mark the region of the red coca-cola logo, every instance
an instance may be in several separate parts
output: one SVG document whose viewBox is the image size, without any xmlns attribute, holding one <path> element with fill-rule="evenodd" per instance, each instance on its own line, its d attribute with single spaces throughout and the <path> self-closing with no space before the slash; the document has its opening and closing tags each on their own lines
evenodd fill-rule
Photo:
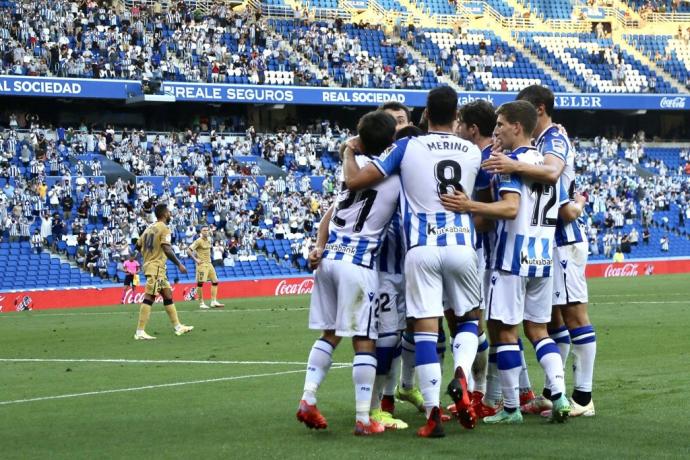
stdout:
<svg viewBox="0 0 690 460">
<path fill-rule="evenodd" d="M 275 289 L 275 296 L 294 295 L 311 294 L 313 289 L 314 283 L 313 279 L 305 279 L 300 282 L 289 283 L 288 281 L 284 279 L 279 282 Z"/>
<path fill-rule="evenodd" d="M 638 276 L 638 270 L 639 264 L 631 263 L 627 263 L 622 266 L 617 266 L 614 264 L 609 264 L 605 270 L 604 277 L 631 277 Z"/>
<path fill-rule="evenodd" d="M 130 288 L 125 294 L 123 298 L 123 304 L 139 304 L 143 302 L 145 294 L 145 292 L 141 291 L 136 293 Z M 162 303 L 163 301 L 162 297 L 159 293 L 154 299 L 154 303 Z M 171 289 L 174 291 L 174 288 Z"/>
</svg>

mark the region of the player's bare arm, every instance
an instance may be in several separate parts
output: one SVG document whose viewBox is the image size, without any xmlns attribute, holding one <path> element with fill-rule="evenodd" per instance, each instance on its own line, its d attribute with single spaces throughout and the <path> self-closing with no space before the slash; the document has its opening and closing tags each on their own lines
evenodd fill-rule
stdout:
<svg viewBox="0 0 690 460">
<path fill-rule="evenodd" d="M 181 273 L 187 273 L 187 269 L 179 260 L 176 256 L 170 245 L 165 243 L 161 244 L 161 248 L 165 254 L 168 259 L 174 264 L 175 264 Z"/>
<path fill-rule="evenodd" d="M 198 263 L 199 265 L 200 261 L 196 252 L 190 248 L 188 248 L 186 252 L 188 256 L 192 258 L 194 260 L 197 265 Z"/>
<path fill-rule="evenodd" d="M 534 181 L 552 185 L 556 184 L 565 166 L 565 162 L 561 159 L 551 154 L 546 154 L 542 165 L 533 165 L 513 159 L 503 153 L 495 150 L 488 159 L 482 163 L 481 167 L 487 172 L 497 174 L 516 174 L 530 179 Z"/>
<path fill-rule="evenodd" d="M 355 153 L 349 144 L 345 148 L 343 159 L 343 167 L 344 181 L 348 189 L 354 191 L 362 190 L 375 185 L 384 179 L 384 175 L 371 163 L 367 164 L 364 168 L 360 168 L 354 157 Z"/>
<path fill-rule="evenodd" d="M 559 216 L 565 223 L 569 223 L 574 221 L 580 217 L 583 213 L 586 200 L 584 196 L 576 192 L 574 199 L 568 203 L 562 206 L 559 210 Z"/>
<path fill-rule="evenodd" d="M 310 269 L 313 270 L 317 269 L 320 263 L 325 245 L 328 239 L 328 229 L 331 218 L 335 208 L 335 205 L 331 205 L 324 215 L 319 225 L 317 236 L 316 247 L 309 253 L 308 264 Z"/>
<path fill-rule="evenodd" d="M 448 194 L 441 195 L 441 201 L 446 209 L 453 212 L 466 213 L 470 213 L 493 219 L 503 219 L 512 220 L 517 216 L 519 208 L 520 194 L 511 192 L 503 192 L 501 200 L 491 203 L 485 203 L 472 200 L 464 193 L 456 190 L 454 195 Z"/>
</svg>

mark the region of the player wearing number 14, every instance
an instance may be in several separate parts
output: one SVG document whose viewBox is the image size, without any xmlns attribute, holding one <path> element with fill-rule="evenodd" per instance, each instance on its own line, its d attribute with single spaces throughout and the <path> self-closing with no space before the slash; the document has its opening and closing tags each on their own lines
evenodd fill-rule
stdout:
<svg viewBox="0 0 690 460">
<path fill-rule="evenodd" d="M 186 269 L 175 255 L 171 247 L 171 232 L 167 225 L 170 221 L 171 216 L 170 212 L 165 204 L 158 204 L 155 208 L 155 214 L 157 222 L 148 227 L 138 240 L 136 246 L 143 256 L 143 265 L 146 281 L 144 301 L 141 305 L 138 324 L 134 339 L 139 340 L 151 340 L 157 338 L 146 333 L 145 328 L 147 324 L 155 297 L 158 293 L 162 295 L 164 306 L 172 324 L 176 335 L 181 335 L 191 331 L 194 326 L 187 326 L 180 323 L 172 297 L 172 290 L 167 278 L 166 267 L 166 260 L 173 262 L 182 273 L 186 273 Z"/>
</svg>

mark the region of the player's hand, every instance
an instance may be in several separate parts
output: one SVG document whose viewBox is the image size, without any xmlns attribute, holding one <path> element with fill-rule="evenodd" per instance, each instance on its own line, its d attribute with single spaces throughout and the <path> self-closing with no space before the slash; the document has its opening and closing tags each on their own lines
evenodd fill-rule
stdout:
<svg viewBox="0 0 690 460">
<path fill-rule="evenodd" d="M 452 212 L 456 212 L 463 213 L 470 212 L 470 208 L 472 202 L 467 195 L 463 192 L 456 190 L 454 194 L 445 194 L 441 195 L 441 201 L 445 209 Z"/>
<path fill-rule="evenodd" d="M 359 136 L 356 136 L 351 138 L 346 141 L 346 146 L 356 153 L 364 151 L 364 147 Z"/>
<path fill-rule="evenodd" d="M 517 161 L 511 158 L 501 151 L 494 150 L 489 158 L 482 163 L 481 168 L 488 172 L 495 174 L 511 174 L 515 172 L 517 168 Z"/>
<path fill-rule="evenodd" d="M 308 266 L 311 271 L 316 270 L 318 267 L 322 258 L 323 249 L 319 248 L 315 248 L 309 253 L 308 260 Z"/>
<path fill-rule="evenodd" d="M 188 272 L 186 268 L 183 264 L 179 264 L 178 267 L 180 273 L 185 274 Z"/>
<path fill-rule="evenodd" d="M 587 202 L 587 200 L 585 196 L 577 192 L 574 194 L 573 201 L 576 203 L 581 205 L 583 209 Z"/>
</svg>

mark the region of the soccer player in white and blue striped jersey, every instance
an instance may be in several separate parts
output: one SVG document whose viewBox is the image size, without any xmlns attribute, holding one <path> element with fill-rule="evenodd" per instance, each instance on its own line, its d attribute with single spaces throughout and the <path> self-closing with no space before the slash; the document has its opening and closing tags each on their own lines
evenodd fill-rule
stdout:
<svg viewBox="0 0 690 460">
<path fill-rule="evenodd" d="M 588 250 L 587 239 L 584 234 L 584 223 L 580 220 L 568 223 L 559 218 L 556 227 L 554 261 L 554 286 L 552 319 L 548 326 L 550 335 L 558 344 L 564 364 L 569 353 L 571 339 L 573 344 L 573 379 L 574 387 L 571 400 L 572 406 L 571 416 L 594 416 L 595 412 L 591 394 L 596 348 L 596 335 L 588 314 L 588 296 L 585 272 Z M 536 138 L 536 145 L 545 158 L 544 165 L 531 166 L 517 163 L 503 156 L 493 157 L 483 165 L 502 174 L 513 173 L 549 184 L 555 184 L 559 179 L 571 198 L 579 199 L 574 192 L 575 177 L 574 164 L 575 151 L 563 129 L 553 123 L 554 97 L 552 90 L 539 85 L 532 85 L 519 92 L 518 99 L 528 101 L 534 105 L 538 113 L 538 121 L 533 134 Z M 523 412 L 538 413 L 550 408 L 547 388 L 544 395 L 523 406 Z"/>
<path fill-rule="evenodd" d="M 440 196 L 460 190 L 473 191 L 482 155 L 476 146 L 454 135 L 454 124 L 457 117 L 457 94 L 452 88 L 444 86 L 430 90 L 427 99 L 426 114 L 429 126 L 428 134 L 414 138 L 402 139 L 374 162 L 361 169 L 355 161 L 351 149 L 345 150 L 344 171 L 346 185 L 352 190 L 365 189 L 399 172 L 402 184 L 403 227 L 406 237 L 407 252 L 405 262 L 407 316 L 415 319 L 416 371 L 427 414 L 427 424 L 418 430 L 418 435 L 425 437 L 440 437 L 445 435 L 441 423 L 440 393 L 441 385 L 441 369 L 436 351 L 439 318 L 443 317 L 443 302 L 444 294 L 455 310 L 456 316 L 461 317 L 473 311 L 479 312 L 480 300 L 480 288 L 474 244 L 475 234 L 471 216 L 466 213 L 449 212 L 443 206 Z M 451 384 L 455 400 L 459 400 L 459 415 L 465 427 L 472 428 L 476 422 L 468 394 L 466 376 L 470 374 L 478 343 L 476 323 L 473 334 L 462 334 L 467 343 L 460 344 L 465 352 Z"/>
<path fill-rule="evenodd" d="M 524 179 L 517 175 L 504 174 L 494 176 L 495 193 L 499 200 L 490 204 L 475 202 L 465 199 L 458 202 L 458 196 L 453 197 L 451 209 L 466 210 L 476 215 L 497 220 L 495 240 L 490 255 L 491 278 L 486 307 L 486 319 L 496 339 L 497 361 L 503 393 L 504 407 L 498 414 L 484 418 L 486 423 L 522 423 L 522 417 L 519 408 L 519 381 L 521 362 L 517 326 L 524 321 L 525 333 L 535 346 L 538 359 L 544 370 L 554 398 L 554 419 L 563 422 L 570 410 L 566 396 L 562 361 L 556 345 L 546 332 L 546 324 L 550 319 L 550 300 L 552 289 L 552 249 L 555 225 L 560 206 L 569 202 L 567 196 L 561 196 L 561 191 L 550 186 Z M 502 147 L 511 151 L 509 156 L 517 161 L 532 164 L 543 164 L 543 156 L 531 146 L 531 134 L 537 121 L 537 112 L 529 102 L 517 101 L 502 105 L 497 111 L 496 138 Z"/>
<path fill-rule="evenodd" d="M 355 388 L 355 435 L 369 435 L 383 432 L 385 427 L 369 417 L 377 364 L 374 345 L 378 335 L 378 320 L 375 301 L 379 280 L 376 265 L 377 254 L 387 227 L 396 209 L 401 183 L 396 175 L 378 184 L 355 192 L 343 187 L 337 198 L 335 207 L 329 210 L 328 231 L 325 243 L 325 231 L 320 233 L 315 256 L 310 258 L 318 261 L 318 268 L 315 273 L 315 284 L 310 307 L 309 328 L 323 331 L 322 335 L 314 344 L 309 355 L 303 394 L 296 417 L 310 428 L 322 429 L 327 427 L 327 422 L 316 407 L 316 392 L 332 364 L 332 354 L 342 337 L 352 337 L 355 354 L 353 365 L 353 381 Z M 363 116 L 358 125 L 359 136 L 365 152 L 376 156 L 392 143 L 395 132 L 395 120 L 386 112 L 376 111 Z M 358 155 L 351 160 L 363 166 L 373 161 L 371 156 Z"/>
<path fill-rule="evenodd" d="M 501 399 L 501 392 L 496 363 L 495 345 L 490 347 L 483 326 L 480 321 L 479 344 L 476 357 L 472 367 L 472 378 L 473 382 L 472 401 L 477 417 L 482 418 L 496 413 L 498 404 Z M 495 107 L 486 100 L 480 99 L 464 105 L 459 109 L 459 114 L 457 132 L 460 137 L 474 143 L 482 152 L 482 161 L 489 159 L 493 146 L 493 133 L 496 123 Z M 486 268 L 490 252 L 491 236 L 494 232 L 494 226 L 490 223 L 483 228 L 478 226 L 475 248 L 477 253 L 479 278 L 482 285 L 482 296 L 486 292 L 490 273 Z M 475 200 L 486 202 L 492 202 L 491 185 L 492 174 L 480 169 L 475 186 Z M 449 325 L 452 331 L 456 330 L 450 324 L 454 322 L 454 318 L 449 318 Z"/>
</svg>

